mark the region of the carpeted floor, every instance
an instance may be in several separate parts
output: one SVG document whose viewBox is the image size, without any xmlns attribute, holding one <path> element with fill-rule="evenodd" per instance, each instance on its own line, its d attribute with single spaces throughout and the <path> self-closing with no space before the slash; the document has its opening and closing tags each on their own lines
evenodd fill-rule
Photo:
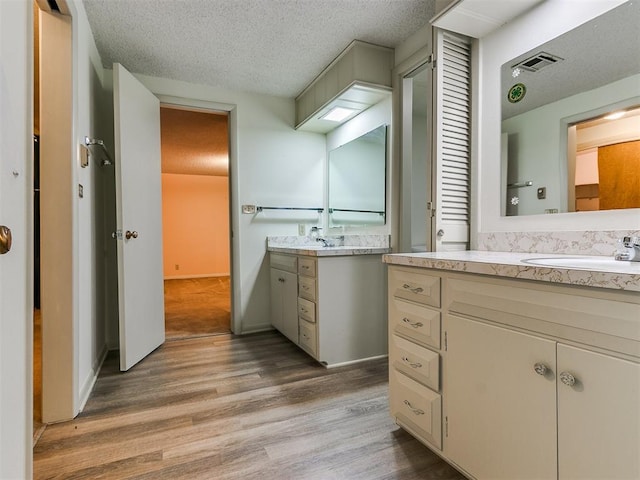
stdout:
<svg viewBox="0 0 640 480">
<path fill-rule="evenodd" d="M 230 333 L 230 277 L 214 277 L 164 280 L 165 304 L 165 331 L 167 339 L 172 339 Z"/>
</svg>

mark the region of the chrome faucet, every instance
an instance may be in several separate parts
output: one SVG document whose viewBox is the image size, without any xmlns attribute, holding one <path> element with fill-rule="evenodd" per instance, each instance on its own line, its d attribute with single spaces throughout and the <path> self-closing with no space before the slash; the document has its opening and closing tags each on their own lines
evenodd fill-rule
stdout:
<svg viewBox="0 0 640 480">
<path fill-rule="evenodd" d="M 634 236 L 635 237 L 626 236 L 619 240 L 618 241 L 618 246 L 616 251 L 614 255 L 614 260 L 627 261 L 631 261 L 640 262 L 640 237 Z"/>
<path fill-rule="evenodd" d="M 322 237 L 319 237 L 315 239 L 317 240 L 315 241 L 320 242 L 322 243 L 324 247 L 328 247 L 332 246 L 329 241 Z"/>
</svg>

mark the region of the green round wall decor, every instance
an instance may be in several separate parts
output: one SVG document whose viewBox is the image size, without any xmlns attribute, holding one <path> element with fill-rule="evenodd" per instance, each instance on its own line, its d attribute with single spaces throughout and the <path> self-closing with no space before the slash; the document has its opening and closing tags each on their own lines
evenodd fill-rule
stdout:
<svg viewBox="0 0 640 480">
<path fill-rule="evenodd" d="M 522 83 L 517 83 L 511 87 L 507 95 L 509 102 L 514 103 L 521 101 L 524 97 L 526 93 L 526 86 Z"/>
</svg>

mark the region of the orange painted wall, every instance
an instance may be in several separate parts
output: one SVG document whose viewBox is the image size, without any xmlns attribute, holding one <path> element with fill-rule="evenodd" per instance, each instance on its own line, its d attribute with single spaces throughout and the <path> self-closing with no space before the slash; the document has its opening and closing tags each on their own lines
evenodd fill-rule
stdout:
<svg viewBox="0 0 640 480">
<path fill-rule="evenodd" d="M 163 236 L 164 278 L 171 278 L 228 275 L 230 271 L 229 238 L 229 204 L 228 177 L 220 176 L 162 174 Z"/>
</svg>

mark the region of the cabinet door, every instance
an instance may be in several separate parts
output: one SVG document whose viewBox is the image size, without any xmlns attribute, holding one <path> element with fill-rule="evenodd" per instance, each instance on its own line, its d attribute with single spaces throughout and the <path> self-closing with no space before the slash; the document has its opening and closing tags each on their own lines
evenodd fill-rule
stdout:
<svg viewBox="0 0 640 480">
<path fill-rule="evenodd" d="M 447 348 L 444 359 L 443 394 L 447 426 L 445 430 L 445 454 L 477 479 L 556 479 L 557 471 L 555 352 L 555 342 L 490 325 L 450 315 L 446 318 Z M 533 366 L 538 363 L 546 365 L 548 369 L 545 375 L 537 374 Z"/>
<path fill-rule="evenodd" d="M 288 338 L 297 344 L 298 340 L 297 294 L 297 275 L 293 273 L 271 268 L 270 274 L 271 292 L 271 324 Z"/>
<path fill-rule="evenodd" d="M 627 361 L 565 345 L 559 344 L 557 353 L 558 375 L 558 449 L 559 479 L 608 479 L 628 480 L 640 478 L 640 365 Z M 571 386 L 571 378 L 562 373 L 571 374 L 576 382 Z"/>
</svg>

